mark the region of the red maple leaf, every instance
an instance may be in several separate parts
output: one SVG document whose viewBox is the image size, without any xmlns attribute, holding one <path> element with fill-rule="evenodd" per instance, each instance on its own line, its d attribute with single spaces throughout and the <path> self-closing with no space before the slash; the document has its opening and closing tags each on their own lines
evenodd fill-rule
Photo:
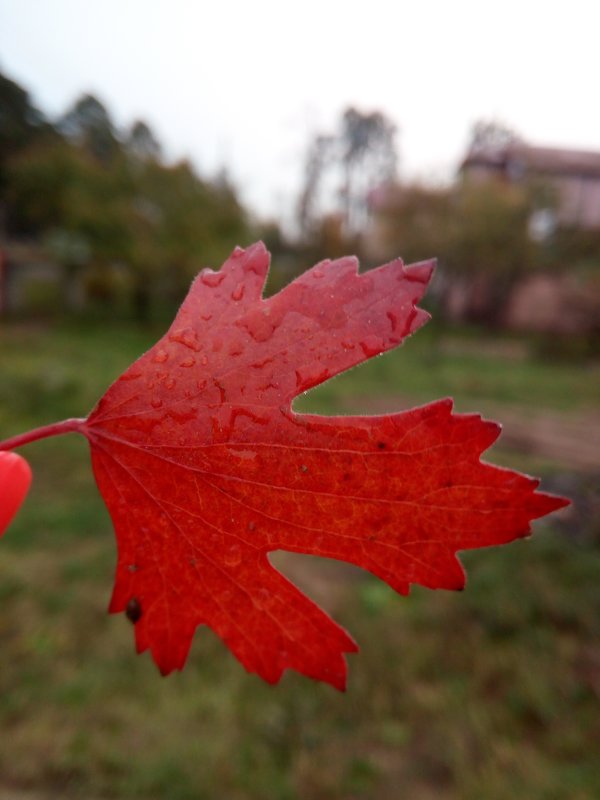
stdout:
<svg viewBox="0 0 600 800">
<path fill-rule="evenodd" d="M 114 523 L 118 546 L 118 562 L 110 612 L 126 612 L 134 624 L 138 652 L 149 648 L 163 675 L 183 667 L 197 626 L 210 625 L 247 669 L 274 684 L 288 667 L 343 689 L 346 678 L 345 653 L 358 649 L 351 637 L 269 563 L 268 553 L 282 550 L 334 558 L 362 566 L 404 595 L 412 582 L 433 588 L 461 589 L 466 578 L 455 552 L 508 542 L 529 533 L 530 521 L 566 504 L 566 500 L 535 491 L 540 481 L 480 461 L 480 455 L 498 438 L 500 427 L 473 414 L 454 414 L 448 398 L 407 412 L 376 417 L 326 417 L 296 414 L 290 406 L 296 396 L 345 370 L 394 347 L 426 321 L 429 315 L 416 307 L 432 274 L 432 261 L 405 267 L 400 260 L 358 276 L 356 258 L 321 262 L 270 299 L 261 299 L 270 257 L 261 243 L 245 250 L 237 248 L 218 273 L 205 269 L 196 279 L 169 332 L 110 387 L 87 420 L 72 420 L 58 425 L 85 434 L 90 442 L 95 476 Z"/>
</svg>

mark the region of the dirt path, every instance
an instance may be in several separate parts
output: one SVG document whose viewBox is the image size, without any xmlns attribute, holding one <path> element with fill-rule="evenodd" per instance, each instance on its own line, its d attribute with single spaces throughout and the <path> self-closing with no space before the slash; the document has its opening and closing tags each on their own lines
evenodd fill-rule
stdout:
<svg viewBox="0 0 600 800">
<path fill-rule="evenodd" d="M 600 470 L 600 414 L 591 414 L 581 416 L 569 415 L 562 413 L 543 411 L 535 415 L 525 416 L 518 409 L 508 408 L 499 408 L 497 415 L 503 424 L 502 445 L 520 452 L 541 456 L 572 469 L 590 471 Z"/>
</svg>

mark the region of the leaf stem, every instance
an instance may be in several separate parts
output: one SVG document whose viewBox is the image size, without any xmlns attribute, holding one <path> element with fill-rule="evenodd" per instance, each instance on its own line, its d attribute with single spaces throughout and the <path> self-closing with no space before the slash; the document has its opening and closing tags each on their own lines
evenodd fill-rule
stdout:
<svg viewBox="0 0 600 800">
<path fill-rule="evenodd" d="M 82 433 L 87 419 L 79 418 L 70 418 L 60 422 L 36 428 L 28 432 L 13 437 L 0 442 L 0 451 L 7 450 L 12 450 L 34 441 L 53 436 L 60 435 L 71 432 L 78 432 Z"/>
</svg>

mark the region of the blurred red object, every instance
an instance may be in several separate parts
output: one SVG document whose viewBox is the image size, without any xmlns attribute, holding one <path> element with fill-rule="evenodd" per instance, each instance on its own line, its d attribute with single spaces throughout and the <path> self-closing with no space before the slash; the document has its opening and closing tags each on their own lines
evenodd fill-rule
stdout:
<svg viewBox="0 0 600 800">
<path fill-rule="evenodd" d="M 20 456 L 13 452 L 0 451 L 0 536 L 2 535 L 23 502 L 30 486 L 32 475 L 28 463 Z"/>
</svg>

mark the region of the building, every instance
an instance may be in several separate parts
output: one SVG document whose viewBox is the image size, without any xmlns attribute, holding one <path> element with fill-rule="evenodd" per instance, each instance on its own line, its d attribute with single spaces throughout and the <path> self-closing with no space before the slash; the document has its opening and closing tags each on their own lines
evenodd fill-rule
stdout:
<svg viewBox="0 0 600 800">
<path fill-rule="evenodd" d="M 69 284 L 66 280 L 65 267 L 50 259 L 42 247 L 35 242 L 0 241 L 0 316 L 25 313 L 35 315 L 39 313 L 55 313 L 63 310 L 68 301 L 81 294 L 80 281 Z"/>
<path fill-rule="evenodd" d="M 527 181 L 543 184 L 553 191 L 554 203 L 552 208 L 541 208 L 532 220 L 532 232 L 538 238 L 543 238 L 545 232 L 557 225 L 586 229 L 600 229 L 600 152 L 533 146 L 518 140 L 511 140 L 496 146 L 490 145 L 471 148 L 461 165 L 460 171 L 464 179 L 481 181 L 494 178 L 517 183 Z"/>
</svg>

